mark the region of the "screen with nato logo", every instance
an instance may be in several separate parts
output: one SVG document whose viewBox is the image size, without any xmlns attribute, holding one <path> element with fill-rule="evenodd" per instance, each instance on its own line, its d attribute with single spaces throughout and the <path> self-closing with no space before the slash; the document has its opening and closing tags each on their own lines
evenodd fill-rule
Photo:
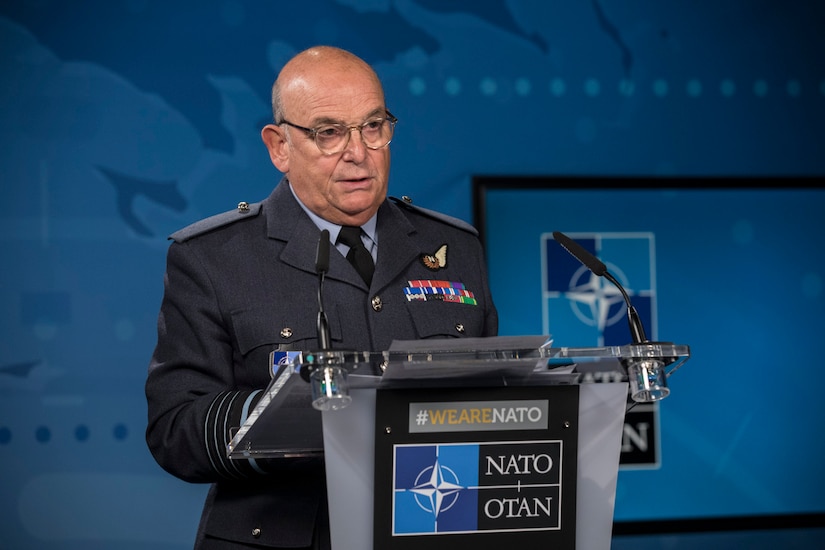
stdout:
<svg viewBox="0 0 825 550">
<path fill-rule="evenodd" d="M 822 367 L 822 341 L 825 336 L 825 180 L 820 178 L 556 177 L 473 177 L 475 223 L 485 247 L 493 296 L 500 315 L 500 335 L 550 334 L 555 346 L 592 347 L 631 344 L 625 305 L 620 292 L 605 278 L 593 274 L 553 239 L 553 231 L 562 232 L 598 258 L 625 288 L 644 325 L 647 339 L 690 346 L 691 358 L 669 378 L 670 396 L 640 413 L 648 415 L 625 426 L 614 519 L 621 522 L 810 516 L 820 522 L 825 516 L 825 437 L 825 371 Z"/>
</svg>

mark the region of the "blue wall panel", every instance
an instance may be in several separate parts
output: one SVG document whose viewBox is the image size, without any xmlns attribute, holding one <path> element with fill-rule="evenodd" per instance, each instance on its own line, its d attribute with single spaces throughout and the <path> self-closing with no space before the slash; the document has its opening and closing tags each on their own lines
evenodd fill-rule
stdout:
<svg viewBox="0 0 825 550">
<path fill-rule="evenodd" d="M 269 88 L 279 66 L 295 52 L 319 42 L 346 47 L 373 63 L 385 83 L 389 107 L 400 119 L 394 142 L 390 192 L 468 220 L 471 216 L 470 180 L 473 174 L 564 175 L 824 175 L 825 10 L 818 2 L 754 0 L 704 2 L 361 0 L 160 2 L 155 0 L 11 1 L 0 3 L 0 252 L 4 261 L 0 275 L 0 548 L 190 548 L 205 487 L 187 485 L 163 473 L 145 450 L 143 381 L 152 349 L 168 233 L 201 218 L 265 196 L 278 179 L 258 135 L 269 118 Z M 777 223 L 791 223 L 790 214 L 777 212 Z"/>
</svg>

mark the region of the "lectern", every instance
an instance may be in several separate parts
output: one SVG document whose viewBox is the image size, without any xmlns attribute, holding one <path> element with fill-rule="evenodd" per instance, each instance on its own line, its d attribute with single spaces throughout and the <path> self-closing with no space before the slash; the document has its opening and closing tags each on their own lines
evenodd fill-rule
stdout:
<svg viewBox="0 0 825 550">
<path fill-rule="evenodd" d="M 626 346 L 591 348 L 554 347 L 546 336 L 528 336 L 396 342 L 385 352 L 326 351 L 295 354 L 284 362 L 264 395 L 227 448 L 230 458 L 250 458 L 325 455 L 333 550 L 437 549 L 469 546 L 478 549 L 503 547 L 609 550 L 624 417 L 629 401 L 655 401 L 668 395 L 667 378 L 691 356 L 688 346 L 651 342 Z"/>
</svg>

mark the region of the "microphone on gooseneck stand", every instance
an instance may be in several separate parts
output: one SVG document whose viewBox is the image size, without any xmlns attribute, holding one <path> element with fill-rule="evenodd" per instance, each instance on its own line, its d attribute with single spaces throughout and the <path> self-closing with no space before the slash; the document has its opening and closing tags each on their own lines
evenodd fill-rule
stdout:
<svg viewBox="0 0 825 550">
<path fill-rule="evenodd" d="M 631 397 L 635 403 L 629 406 L 627 410 L 632 409 L 638 402 L 651 402 L 660 400 L 667 396 L 670 391 L 667 387 L 667 376 L 665 372 L 663 358 L 655 351 L 657 343 L 647 340 L 641 320 L 626 291 L 616 278 L 607 271 L 606 265 L 575 241 L 560 232 L 556 231 L 552 235 L 559 244 L 597 276 L 603 276 L 619 289 L 627 307 L 629 327 L 633 344 L 637 346 L 644 345 L 647 349 L 641 352 L 640 356 L 629 358 L 627 362 L 627 371 Z"/>
<path fill-rule="evenodd" d="M 345 360 L 342 354 L 331 349 L 331 339 L 328 320 L 324 309 L 323 292 L 323 284 L 330 265 L 330 234 L 328 230 L 322 230 L 318 242 L 315 265 L 319 280 L 317 297 L 318 301 L 317 331 L 318 349 L 306 352 L 300 374 L 303 379 L 310 383 L 313 408 L 323 411 L 345 408 L 352 400 L 348 390 L 347 379 L 347 372 L 344 367 Z"/>
<path fill-rule="evenodd" d="M 628 320 L 631 336 L 634 344 L 640 344 L 648 342 L 641 320 L 626 291 L 616 278 L 608 272 L 605 264 L 585 249 L 577 242 L 560 232 L 556 230 L 553 234 L 554 239 L 573 256 L 589 269 L 593 273 L 597 276 L 603 276 L 619 289 L 627 306 Z"/>
<path fill-rule="evenodd" d="M 328 321 L 324 308 L 323 295 L 323 288 L 325 276 L 329 269 L 330 255 L 330 242 L 329 231 L 325 229 L 321 231 L 318 243 L 315 265 L 319 280 L 317 297 L 318 303 L 317 332 L 318 343 L 320 350 L 326 350 L 330 349 L 330 335 Z"/>
</svg>

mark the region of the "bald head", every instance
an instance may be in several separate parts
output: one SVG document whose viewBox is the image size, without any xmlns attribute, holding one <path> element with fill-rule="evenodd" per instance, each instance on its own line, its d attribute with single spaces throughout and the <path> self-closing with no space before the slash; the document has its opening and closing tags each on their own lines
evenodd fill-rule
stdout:
<svg viewBox="0 0 825 550">
<path fill-rule="evenodd" d="M 371 80 L 383 96 L 380 80 L 372 67 L 359 57 L 345 50 L 330 46 L 315 46 L 296 54 L 281 70 L 272 88 L 272 103 L 273 119 L 276 123 L 287 117 L 284 112 L 288 106 L 290 95 L 300 96 L 303 91 L 320 87 L 331 87 L 339 83 L 341 78 L 363 78 Z"/>
</svg>

